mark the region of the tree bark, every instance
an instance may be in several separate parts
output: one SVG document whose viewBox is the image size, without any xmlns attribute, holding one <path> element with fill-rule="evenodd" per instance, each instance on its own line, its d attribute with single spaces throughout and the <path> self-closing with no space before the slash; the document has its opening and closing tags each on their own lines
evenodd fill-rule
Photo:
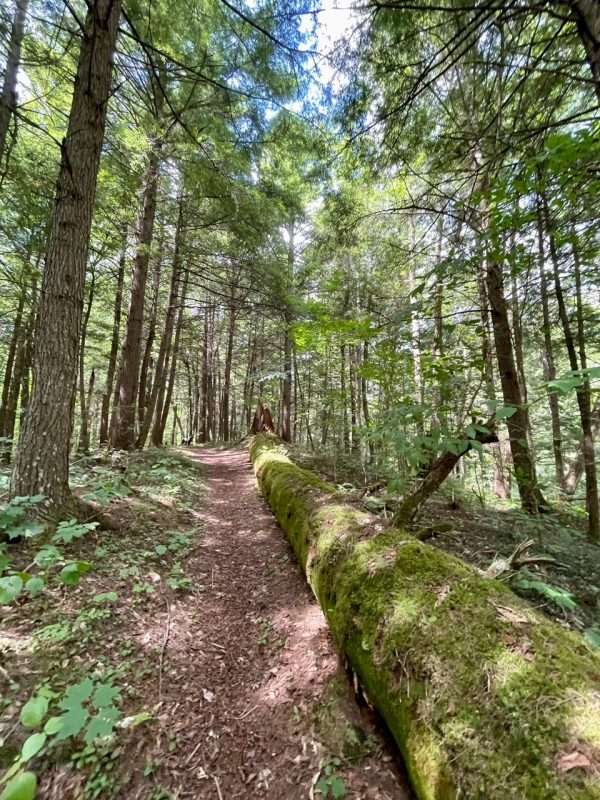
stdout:
<svg viewBox="0 0 600 800">
<path fill-rule="evenodd" d="M 547 284 L 545 260 L 544 236 L 541 201 L 538 197 L 537 209 L 538 235 L 538 258 L 544 339 L 543 370 L 544 378 L 547 383 L 555 380 L 557 375 L 554 356 Z M 562 449 L 562 434 L 558 396 L 556 392 L 548 389 L 547 393 L 551 419 L 551 424 L 555 470 L 555 479 L 560 490 L 565 492 L 565 473 Z"/>
<path fill-rule="evenodd" d="M 596 95 L 600 103 L 600 6 L 596 0 L 568 0 L 567 4 L 575 20 L 580 38 L 584 46 L 588 62 L 592 73 Z"/>
<path fill-rule="evenodd" d="M 168 415 L 175 384 L 180 338 L 183 325 L 184 311 L 189 275 L 189 271 L 185 268 L 181 292 L 179 299 L 179 309 L 172 348 L 170 368 L 164 403 L 164 408 L 157 407 L 152 432 L 152 439 L 153 445 L 158 447 L 163 445 L 164 432 L 167 424 Z"/>
<path fill-rule="evenodd" d="M 123 244 L 118 269 L 117 282 L 113 315 L 113 325 L 105 388 L 102 399 L 100 429 L 99 437 L 101 446 L 107 444 L 109 437 L 109 423 L 110 403 L 113 387 L 119 347 L 125 267 L 127 247 L 127 228 L 125 225 L 123 237 Z"/>
<path fill-rule="evenodd" d="M 81 418 L 80 425 L 80 436 L 79 440 L 78 451 L 84 454 L 88 454 L 90 447 L 89 422 L 89 409 L 87 401 L 85 378 L 85 350 L 88 325 L 94 298 L 95 280 L 95 272 L 92 272 L 88 301 L 82 325 L 79 349 L 79 379 L 80 413 Z M 93 369 L 91 375 L 95 375 Z"/>
<path fill-rule="evenodd" d="M 489 303 L 504 403 L 514 409 L 514 413 L 506 421 L 516 479 L 523 509 L 529 513 L 536 514 L 540 511 L 541 494 L 537 485 L 536 471 L 527 439 L 528 426 L 528 411 L 521 394 L 512 345 L 512 339 L 506 300 L 504 295 L 502 269 L 496 259 L 488 257 L 486 267 L 486 286 Z"/>
<path fill-rule="evenodd" d="M 8 409 L 9 397 L 13 381 L 13 372 L 17 353 L 21 336 L 22 321 L 26 295 L 25 288 L 22 288 L 20 293 L 14 322 L 7 355 L 7 359 L 5 367 L 0 408 L 0 436 L 4 438 L 8 438 L 6 422 Z"/>
<path fill-rule="evenodd" d="M 490 431 L 486 433 L 477 431 L 475 438 L 469 441 L 458 452 L 450 451 L 445 451 L 433 461 L 419 482 L 417 488 L 403 499 L 393 518 L 393 525 L 402 527 L 412 522 L 419 509 L 434 492 L 438 490 L 465 454 L 471 450 L 475 441 L 483 444 L 498 443 L 497 433 L 492 429 L 493 420 L 484 425 Z"/>
<path fill-rule="evenodd" d="M 175 234 L 175 240 L 169 297 L 163 332 L 155 367 L 153 384 L 144 419 L 139 432 L 137 443 L 137 448 L 143 448 L 153 422 L 156 427 L 156 420 L 162 416 L 166 383 L 166 378 L 171 350 L 173 332 L 179 299 L 181 264 L 181 254 L 183 243 L 183 207 L 181 199 L 180 201 L 177 226 Z"/>
<path fill-rule="evenodd" d="M 156 334 L 156 329 L 162 262 L 164 239 L 164 231 L 161 230 L 157 254 L 155 263 L 151 305 L 148 323 L 148 328 L 140 372 L 138 396 L 138 422 L 140 429 L 143 424 L 150 398 L 151 386 L 149 381 L 152 358 L 152 351 Z"/>
<path fill-rule="evenodd" d="M 21 378 L 20 397 L 20 425 L 22 426 L 29 404 L 30 398 L 30 375 L 33 359 L 33 341 L 37 310 L 37 288 L 35 279 L 32 289 L 32 296 L 25 335 L 25 339 L 23 353 L 23 366 Z"/>
<path fill-rule="evenodd" d="M 0 160 L 3 158 L 10 121 L 17 108 L 17 79 L 21 56 L 21 48 L 24 35 L 25 23 L 29 0 L 16 0 L 15 9 L 10 39 L 2 92 L 0 99 Z"/>
<path fill-rule="evenodd" d="M 281 390 L 281 438 L 287 442 L 291 442 L 293 437 L 292 424 L 292 377 L 293 365 L 291 332 L 292 318 L 289 306 L 289 299 L 285 297 L 283 356 L 283 363 L 282 367 L 283 375 Z M 287 270 L 288 290 L 293 286 L 295 262 L 295 226 L 292 220 L 288 226 L 288 247 Z"/>
<path fill-rule="evenodd" d="M 138 394 L 141 352 L 141 346 L 148 267 L 154 230 L 160 169 L 161 141 L 157 140 L 153 145 L 149 157 L 145 180 L 142 204 L 142 210 L 137 249 L 133 269 L 130 300 L 120 373 L 119 398 L 115 429 L 113 433 L 113 446 L 118 449 L 130 450 L 135 446 L 135 427 L 136 403 Z"/>
<path fill-rule="evenodd" d="M 570 461 L 566 470 L 565 483 L 565 491 L 567 495 L 572 497 L 575 493 L 580 480 L 584 473 L 585 469 L 585 456 L 583 448 L 583 444 L 581 441 L 577 453 Z M 600 397 L 597 399 L 591 412 L 592 434 L 595 441 L 600 432 Z"/>
<path fill-rule="evenodd" d="M 41 292 L 33 365 L 33 385 L 30 403 L 17 449 L 11 487 L 12 495 L 45 494 L 49 506 L 56 510 L 74 506 L 69 487 L 69 451 L 72 431 L 86 266 L 99 165 L 112 79 L 113 61 L 121 4 L 120 0 L 94 0 L 88 6 L 66 138 L 63 142 L 54 211 Z"/>
<path fill-rule="evenodd" d="M 223 390 L 221 413 L 222 421 L 223 440 L 227 442 L 230 438 L 230 423 L 229 419 L 230 405 L 231 375 L 235 331 L 236 317 L 236 308 L 232 305 L 230 309 L 229 316 L 227 347 L 225 360 Z"/>
<path fill-rule="evenodd" d="M 591 410 L 591 394 L 589 380 L 584 379 L 581 387 L 577 389 L 576 394 L 580 417 L 582 433 L 582 449 L 584 457 L 584 468 L 586 480 L 586 508 L 588 515 L 588 533 L 591 539 L 600 541 L 600 509 Z M 580 367 L 577 355 L 576 344 L 571 328 L 560 277 L 558 255 L 552 221 L 545 192 L 541 190 L 540 194 L 545 225 L 548 236 L 550 253 L 553 266 L 555 293 L 571 371 L 577 372 Z M 585 369 L 587 362 L 582 334 L 578 345 L 582 356 L 581 368 Z M 576 273 L 579 269 L 578 256 L 574 254 L 576 261 Z"/>
</svg>

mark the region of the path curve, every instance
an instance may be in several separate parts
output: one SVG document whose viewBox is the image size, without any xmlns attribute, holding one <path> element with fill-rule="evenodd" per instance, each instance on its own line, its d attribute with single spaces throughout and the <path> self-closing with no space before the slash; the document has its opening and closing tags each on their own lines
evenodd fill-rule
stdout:
<svg viewBox="0 0 600 800">
<path fill-rule="evenodd" d="M 331 683 L 340 677 L 337 658 L 321 611 L 309 590 L 286 539 L 259 495 L 246 450 L 186 449 L 186 455 L 203 465 L 210 491 L 200 515 L 205 530 L 185 569 L 203 582 L 204 591 L 195 597 L 193 609 L 178 608 L 174 613 L 166 673 L 171 670 L 167 700 L 181 704 L 177 712 L 193 726 L 185 738 L 196 743 L 185 759 L 190 797 L 226 800 L 261 797 L 277 800 L 308 799 L 322 760 L 332 758 L 319 726 L 314 726 L 331 696 Z M 349 769 L 335 767 L 349 788 L 346 797 L 376 800 L 406 800 L 410 797 L 398 776 L 392 759 L 385 747 Z M 353 701 L 342 701 L 357 715 Z"/>
</svg>

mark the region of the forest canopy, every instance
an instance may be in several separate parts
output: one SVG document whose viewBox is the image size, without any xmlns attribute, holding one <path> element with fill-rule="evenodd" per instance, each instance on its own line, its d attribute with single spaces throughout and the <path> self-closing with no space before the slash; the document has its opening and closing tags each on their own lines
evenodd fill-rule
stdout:
<svg viewBox="0 0 600 800">
<path fill-rule="evenodd" d="M 250 7 L 225 1 L 47 3 L 19 0 L 2 6 L 3 88 L 0 127 L 3 387 L 0 414 L 4 461 L 13 462 L 12 495 L 44 495 L 50 507 L 72 507 L 68 460 L 100 446 L 124 450 L 184 442 L 234 441 L 249 431 L 257 402 L 269 407 L 281 438 L 390 480 L 405 500 L 398 517 L 408 519 L 452 471 L 502 501 L 517 501 L 533 515 L 566 502 L 586 516 L 590 537 L 600 536 L 594 437 L 599 429 L 597 334 L 599 15 L 594 2 L 366 2 L 347 9 L 273 0 Z"/>
</svg>

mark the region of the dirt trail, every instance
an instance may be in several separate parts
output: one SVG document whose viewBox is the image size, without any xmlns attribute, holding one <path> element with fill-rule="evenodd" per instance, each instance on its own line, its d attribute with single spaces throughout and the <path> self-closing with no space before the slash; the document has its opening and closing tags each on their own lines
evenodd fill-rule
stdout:
<svg viewBox="0 0 600 800">
<path fill-rule="evenodd" d="M 210 491 L 201 514 L 205 531 L 186 565 L 187 574 L 196 575 L 206 589 L 191 605 L 185 602 L 173 606 L 171 630 L 164 663 L 163 703 L 171 720 L 186 719 L 186 756 L 173 752 L 172 769 L 185 774 L 186 796 L 219 800 L 262 797 L 278 800 L 313 797 L 317 773 L 329 763 L 331 776 L 344 780 L 347 798 L 369 798 L 373 800 L 405 800 L 410 797 L 385 746 L 345 692 L 335 653 L 322 613 L 305 583 L 290 548 L 257 490 L 247 453 L 240 450 L 189 450 L 186 455 L 205 466 Z M 363 757 L 352 766 L 333 763 L 331 736 L 357 746 Z"/>
</svg>

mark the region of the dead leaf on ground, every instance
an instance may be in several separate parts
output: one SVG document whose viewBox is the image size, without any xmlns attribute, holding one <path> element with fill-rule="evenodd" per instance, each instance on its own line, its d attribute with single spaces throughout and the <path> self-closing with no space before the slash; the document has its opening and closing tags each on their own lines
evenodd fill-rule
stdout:
<svg viewBox="0 0 600 800">
<path fill-rule="evenodd" d="M 562 772 L 567 772 L 577 768 L 588 769 L 592 767 L 592 763 L 589 757 L 579 751 L 573 751 L 573 752 L 562 754 L 557 761 L 557 768 Z"/>
<path fill-rule="evenodd" d="M 516 624 L 525 624 L 531 621 L 529 617 L 525 613 L 509 607 L 493 604 L 498 613 L 503 620 Z"/>
</svg>

